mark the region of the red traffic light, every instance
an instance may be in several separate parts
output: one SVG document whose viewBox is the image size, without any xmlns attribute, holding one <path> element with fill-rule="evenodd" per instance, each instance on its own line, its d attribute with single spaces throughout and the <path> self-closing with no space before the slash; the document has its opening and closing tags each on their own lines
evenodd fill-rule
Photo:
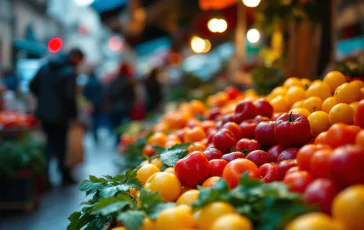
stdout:
<svg viewBox="0 0 364 230">
<path fill-rule="evenodd" d="M 55 38 L 53 38 L 49 41 L 48 46 L 48 50 L 53 53 L 58 52 L 62 49 L 63 43 L 62 39 L 57 37 Z"/>
</svg>

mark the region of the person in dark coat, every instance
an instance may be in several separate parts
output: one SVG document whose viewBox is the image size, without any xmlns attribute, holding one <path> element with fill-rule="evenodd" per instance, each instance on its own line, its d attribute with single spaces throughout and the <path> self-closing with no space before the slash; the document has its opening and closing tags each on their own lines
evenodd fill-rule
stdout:
<svg viewBox="0 0 364 230">
<path fill-rule="evenodd" d="M 49 176 L 49 163 L 53 154 L 58 158 L 58 167 L 62 174 L 62 184 L 64 185 L 76 183 L 71 175 L 70 170 L 65 164 L 65 160 L 67 148 L 67 136 L 69 129 L 70 122 L 77 119 L 77 109 L 75 96 L 76 92 L 76 69 L 83 60 L 84 56 L 83 52 L 78 49 L 73 49 L 65 56 L 60 56 L 50 60 L 42 66 L 30 84 L 30 91 L 36 96 L 37 100 L 36 116 L 41 121 L 44 132 L 47 138 L 47 145 L 45 153 L 47 168 L 47 176 Z M 49 180 L 47 185 L 50 185 Z"/>
<path fill-rule="evenodd" d="M 103 84 L 99 81 L 94 72 L 93 72 L 89 75 L 89 79 L 83 89 L 83 94 L 86 99 L 91 103 L 93 107 L 92 115 L 92 130 L 94 138 L 95 143 L 98 143 L 98 138 L 97 131 L 99 127 L 100 119 L 102 111 L 102 100 L 104 92 L 104 88 Z"/>
<path fill-rule="evenodd" d="M 8 89 L 6 90 L 17 91 L 18 85 L 18 80 L 16 76 L 12 70 L 8 69 L 6 70 L 5 70 L 2 77 L 2 81 L 3 85 Z"/>
<path fill-rule="evenodd" d="M 162 101 L 162 88 L 161 84 L 158 80 L 158 76 L 159 70 L 158 68 L 154 68 L 150 73 L 148 77 L 145 81 L 145 87 L 147 95 L 147 112 L 152 112 L 156 110 L 159 106 Z"/>
<path fill-rule="evenodd" d="M 133 82 L 131 70 L 129 66 L 125 64 L 122 64 L 118 72 L 117 76 L 111 83 L 107 91 L 106 96 L 107 101 L 109 106 L 109 112 L 111 124 L 114 131 L 123 123 L 127 120 L 129 120 L 135 101 L 136 97 L 135 90 L 135 83 Z M 117 144 L 120 138 L 120 134 L 116 134 L 117 140 Z"/>
</svg>

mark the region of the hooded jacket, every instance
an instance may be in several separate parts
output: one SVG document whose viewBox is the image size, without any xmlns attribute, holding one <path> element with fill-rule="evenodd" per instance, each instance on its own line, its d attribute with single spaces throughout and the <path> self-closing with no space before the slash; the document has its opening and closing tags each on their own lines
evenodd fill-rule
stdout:
<svg viewBox="0 0 364 230">
<path fill-rule="evenodd" d="M 49 60 L 46 64 L 42 66 L 30 84 L 30 89 L 37 98 L 38 102 L 36 111 L 36 115 L 41 121 L 61 125 L 66 125 L 71 120 L 77 117 L 77 110 L 75 98 L 76 77 L 75 70 L 68 57 L 61 56 L 57 58 Z"/>
</svg>

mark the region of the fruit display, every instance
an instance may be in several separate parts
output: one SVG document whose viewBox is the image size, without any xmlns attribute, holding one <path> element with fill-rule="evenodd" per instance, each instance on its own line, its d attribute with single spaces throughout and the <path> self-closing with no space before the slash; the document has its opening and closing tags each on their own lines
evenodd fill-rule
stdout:
<svg viewBox="0 0 364 230">
<path fill-rule="evenodd" d="M 177 110 L 165 113 L 153 128 L 153 132 L 138 139 L 130 148 L 124 159 L 130 163 L 131 169 L 116 176 L 97 177 L 93 176 L 81 183 L 80 190 L 93 197 L 84 203 L 81 211 L 70 214 L 68 230 L 87 229 L 102 229 L 108 222 L 114 230 L 154 230 L 175 229 L 229 230 L 270 229 L 304 230 L 316 229 L 359 230 L 364 229 L 364 90 L 364 82 L 357 80 L 349 81 L 341 72 L 330 72 L 321 80 L 290 78 L 265 97 L 258 96 L 253 90 L 241 92 L 231 87 L 207 98 L 206 104 L 196 100 L 181 104 Z"/>
<path fill-rule="evenodd" d="M 35 117 L 31 115 L 23 113 L 8 111 L 1 111 L 0 114 L 0 126 L 1 126 L 6 129 L 17 128 L 29 128 L 34 126 L 38 123 Z"/>
</svg>

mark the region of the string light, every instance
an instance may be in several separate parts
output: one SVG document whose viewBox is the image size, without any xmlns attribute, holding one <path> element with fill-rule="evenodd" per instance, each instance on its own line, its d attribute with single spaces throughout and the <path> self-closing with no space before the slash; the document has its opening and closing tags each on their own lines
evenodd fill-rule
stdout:
<svg viewBox="0 0 364 230">
<path fill-rule="evenodd" d="M 209 51 L 210 51 L 211 47 L 211 42 L 209 40 L 200 38 L 201 37 L 195 36 L 191 39 L 191 46 L 192 50 L 196 53 L 205 53 Z"/>
<path fill-rule="evenodd" d="M 207 25 L 209 30 L 212 32 L 217 33 L 221 33 L 225 32 L 227 28 L 227 24 L 226 20 L 222 19 L 221 19 L 214 18 L 210 19 Z"/>
<path fill-rule="evenodd" d="M 248 7 L 257 7 L 261 1 L 262 0 L 243 0 L 244 5 Z"/>
</svg>

